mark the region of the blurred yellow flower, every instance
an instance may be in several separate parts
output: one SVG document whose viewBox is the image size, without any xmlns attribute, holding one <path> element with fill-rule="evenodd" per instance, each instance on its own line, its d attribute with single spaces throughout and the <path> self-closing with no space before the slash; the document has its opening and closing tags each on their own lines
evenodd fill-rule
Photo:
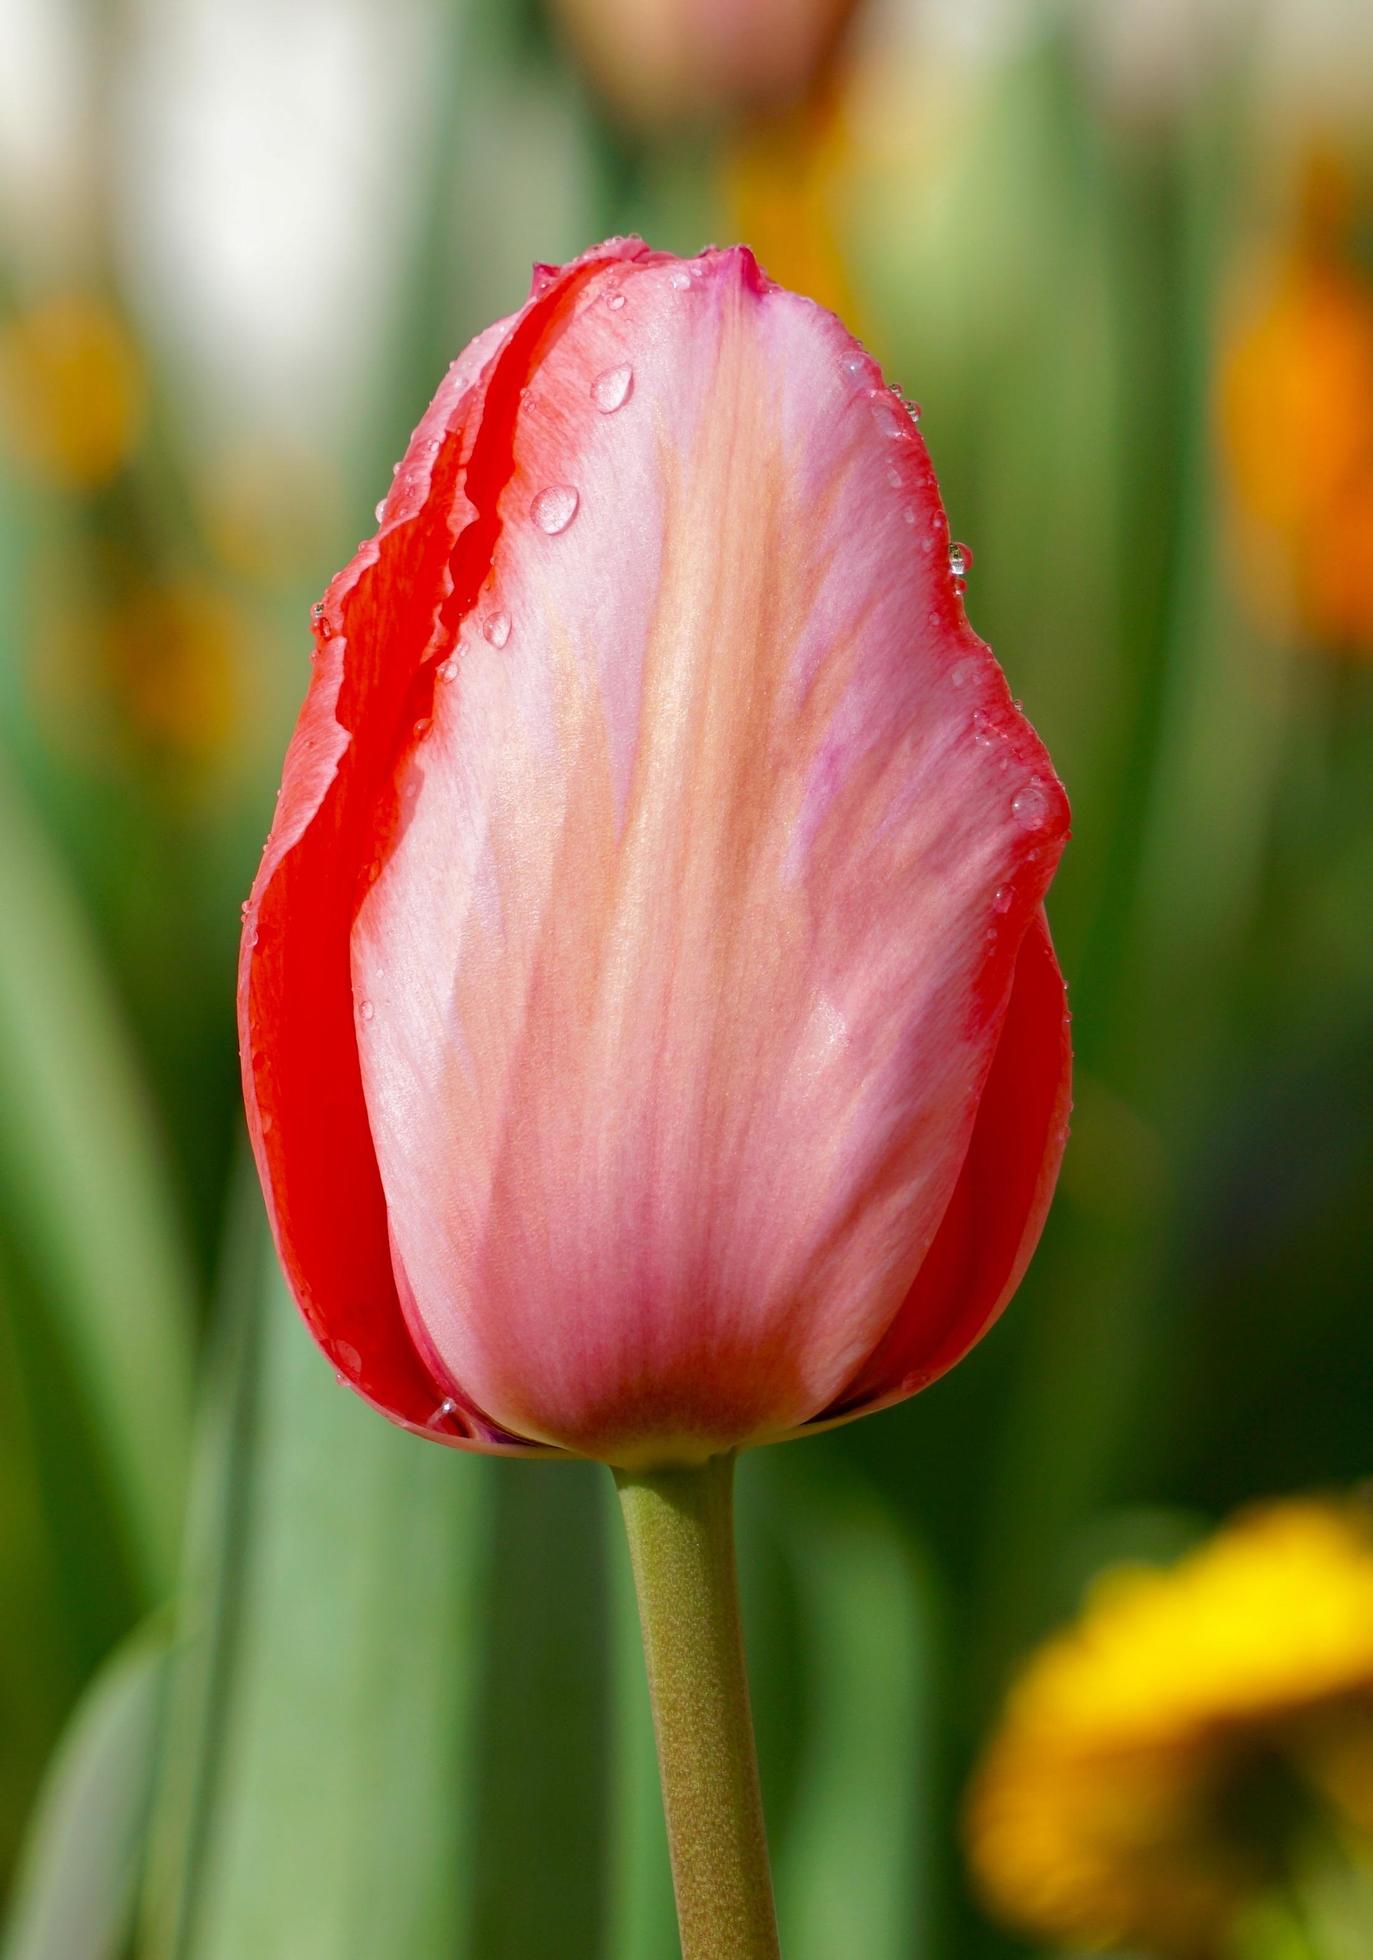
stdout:
<svg viewBox="0 0 1373 1960">
<path fill-rule="evenodd" d="M 1361 1506 L 1295 1500 L 1243 1515 L 1169 1570 L 1122 1568 L 1099 1579 L 1078 1622 L 1041 1648 L 1021 1673 L 973 1783 L 967 1821 L 969 1856 L 981 1893 L 994 1913 L 1036 1935 L 1097 1951 L 1135 1943 L 1160 1954 L 1204 1960 L 1223 1951 L 1224 1930 L 1240 1909 L 1282 1877 L 1303 1825 L 1322 1803 L 1356 1832 L 1373 1828 L 1373 1517 Z"/>
<path fill-rule="evenodd" d="M 198 575 L 175 575 L 162 579 L 113 580 L 113 589 L 91 593 L 82 604 L 57 591 L 47 597 L 51 613 L 37 639 L 43 653 L 34 675 L 39 701 L 54 739 L 68 752 L 91 759 L 114 759 L 180 797 L 208 791 L 237 760 L 249 681 L 243 650 L 252 630 L 226 591 Z"/>
<path fill-rule="evenodd" d="M 83 489 L 101 486 L 117 474 L 137 441 L 144 409 L 143 379 L 137 351 L 117 313 L 96 294 L 69 293 L 52 296 L 14 315 L 0 326 L 0 435 L 21 466 L 66 488 Z"/>
<path fill-rule="evenodd" d="M 1218 415 L 1233 509 L 1237 557 L 1242 585 L 1268 620 L 1333 648 L 1373 656 L 1373 271 L 1350 249 L 1357 218 L 1350 183 L 1341 165 L 1323 154 L 1307 160 L 1295 233 L 1262 253 L 1237 285 L 1220 365 Z"/>
</svg>

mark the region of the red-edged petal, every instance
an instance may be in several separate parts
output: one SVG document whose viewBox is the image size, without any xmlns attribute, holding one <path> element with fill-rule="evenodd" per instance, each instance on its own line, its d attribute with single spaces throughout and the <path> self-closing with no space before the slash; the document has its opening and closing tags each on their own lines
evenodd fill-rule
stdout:
<svg viewBox="0 0 1373 1960">
<path fill-rule="evenodd" d="M 361 1087 L 348 941 L 357 906 L 392 845 L 398 819 L 393 788 L 398 759 L 413 742 L 416 707 L 433 689 L 433 666 L 476 596 L 499 528 L 496 501 L 511 467 L 510 436 L 523 375 L 559 330 L 560 308 L 590 267 L 578 262 L 557 279 L 537 276 L 523 312 L 486 330 L 455 362 L 414 436 L 387 499 L 379 532 L 335 580 L 315 615 L 317 665 L 288 751 L 274 825 L 245 911 L 239 982 L 240 1044 L 248 1126 L 280 1258 L 308 1327 L 343 1379 L 391 1418 L 449 1443 L 496 1452 L 545 1448 L 492 1424 L 409 1331 L 391 1248 L 389 1220 Z M 613 241 L 594 260 L 642 254 L 638 241 Z"/>
<path fill-rule="evenodd" d="M 1052 1197 L 1067 1136 L 1071 1097 L 1071 1050 L 1064 984 L 1042 910 L 1024 935 L 1017 961 L 1013 990 L 959 1179 L 934 1241 L 897 1316 L 853 1383 L 809 1426 L 821 1426 L 863 1414 L 911 1396 L 955 1364 L 993 1324 L 1018 1287 L 1040 1237 Z"/>
</svg>

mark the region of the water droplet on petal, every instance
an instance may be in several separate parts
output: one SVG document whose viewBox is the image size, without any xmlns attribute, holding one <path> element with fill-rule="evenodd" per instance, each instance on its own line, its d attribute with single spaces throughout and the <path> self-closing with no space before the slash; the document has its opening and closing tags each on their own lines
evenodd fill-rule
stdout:
<svg viewBox="0 0 1373 1960">
<path fill-rule="evenodd" d="M 437 1429 L 446 1426 L 458 1412 L 458 1404 L 451 1398 L 445 1397 L 427 1420 L 426 1426 Z"/>
<path fill-rule="evenodd" d="M 616 288 L 606 294 L 606 304 L 609 309 L 618 311 L 623 308 L 626 302 L 624 293 Z"/>
<path fill-rule="evenodd" d="M 374 511 L 375 520 L 380 524 L 383 520 L 386 506 L 386 499 L 384 498 L 377 502 Z"/>
<path fill-rule="evenodd" d="M 348 1377 L 355 1377 L 361 1372 L 361 1357 L 356 1347 L 345 1341 L 333 1342 L 330 1352 L 332 1357 Z"/>
<path fill-rule="evenodd" d="M 955 541 L 950 543 L 948 556 L 950 572 L 957 579 L 965 578 L 973 562 L 973 555 L 970 547 L 960 542 Z"/>
<path fill-rule="evenodd" d="M 903 403 L 886 390 L 876 390 L 870 398 L 870 407 L 874 422 L 881 433 L 891 439 L 900 439 L 910 436 L 912 427 L 910 418 Z"/>
<path fill-rule="evenodd" d="M 482 627 L 483 636 L 489 644 L 498 649 L 505 647 L 510 635 L 511 625 L 509 617 L 506 613 L 498 611 L 489 615 L 485 620 Z M 543 529 L 555 529 L 563 527 L 544 524 Z"/>
<path fill-rule="evenodd" d="M 974 657 L 967 657 L 957 662 L 951 670 L 950 678 L 952 683 L 955 687 L 961 687 L 976 673 L 978 663 Z"/>
<path fill-rule="evenodd" d="M 842 364 L 843 370 L 849 375 L 857 375 L 863 372 L 866 365 L 864 357 L 857 351 L 844 357 Z"/>
<path fill-rule="evenodd" d="M 579 502 L 579 493 L 575 487 L 568 485 L 554 485 L 543 490 L 533 499 L 530 509 L 533 520 L 546 534 L 555 535 L 565 530 L 575 516 Z"/>
<path fill-rule="evenodd" d="M 918 512 L 914 506 L 908 505 L 903 510 L 903 519 L 908 526 L 914 527 L 918 520 Z"/>
<path fill-rule="evenodd" d="M 998 887 L 993 896 L 992 906 L 995 914 L 1002 915 L 1008 912 L 1013 902 L 1014 894 L 1013 889 L 1008 886 Z"/>
<path fill-rule="evenodd" d="M 369 1000 L 363 1000 L 358 1008 L 361 1019 L 365 1022 L 370 1022 L 374 1019 L 375 1009 L 373 1003 Z"/>
<path fill-rule="evenodd" d="M 1032 830 L 1042 827 L 1049 815 L 1049 801 L 1043 789 L 1033 780 L 1015 795 L 1011 805 L 1012 813 L 1025 828 Z"/>
<path fill-rule="evenodd" d="M 683 269 L 678 269 L 671 274 L 669 283 L 676 290 L 686 290 L 691 284 L 690 275 Z"/>
<path fill-rule="evenodd" d="M 623 364 L 607 370 L 598 375 L 591 386 L 591 396 L 597 408 L 604 414 L 614 413 L 627 401 L 632 391 L 633 373 L 631 365 Z"/>
<path fill-rule="evenodd" d="M 436 670 L 436 678 L 441 682 L 449 682 L 456 676 L 458 662 L 454 656 L 450 656 L 439 664 Z"/>
<path fill-rule="evenodd" d="M 429 717 L 422 717 L 415 721 L 413 729 L 414 734 L 417 738 L 422 737 L 428 730 L 431 724 Z"/>
</svg>

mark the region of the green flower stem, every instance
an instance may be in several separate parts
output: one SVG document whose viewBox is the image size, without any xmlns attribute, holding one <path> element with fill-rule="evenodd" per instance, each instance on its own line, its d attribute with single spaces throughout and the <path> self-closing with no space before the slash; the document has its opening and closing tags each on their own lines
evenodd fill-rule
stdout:
<svg viewBox="0 0 1373 1960">
<path fill-rule="evenodd" d="M 733 1456 L 720 1456 L 698 1467 L 615 1472 L 635 1578 L 684 1960 L 778 1960 L 778 1942 L 740 1625 L 733 1539 Z"/>
</svg>

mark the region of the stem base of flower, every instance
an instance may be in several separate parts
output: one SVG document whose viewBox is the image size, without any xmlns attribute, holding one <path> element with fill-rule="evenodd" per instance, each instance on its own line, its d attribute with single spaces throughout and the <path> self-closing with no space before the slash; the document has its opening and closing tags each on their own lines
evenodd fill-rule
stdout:
<svg viewBox="0 0 1373 1960">
<path fill-rule="evenodd" d="M 779 1949 L 742 1644 L 733 1543 L 733 1456 L 720 1456 L 694 1467 L 615 1473 L 635 1577 L 684 1960 L 778 1960 Z"/>
</svg>

